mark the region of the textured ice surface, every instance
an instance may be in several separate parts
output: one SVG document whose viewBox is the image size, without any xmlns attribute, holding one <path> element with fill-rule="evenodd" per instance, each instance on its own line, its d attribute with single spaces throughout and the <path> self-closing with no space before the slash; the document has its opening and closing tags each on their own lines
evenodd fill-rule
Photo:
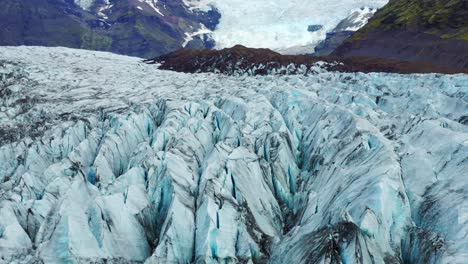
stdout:
<svg viewBox="0 0 468 264">
<path fill-rule="evenodd" d="M 464 75 L 444 75 L 351 74 L 324 72 L 308 76 L 281 76 L 233 77 L 211 74 L 185 74 L 158 70 L 155 66 L 142 63 L 140 59 L 103 53 L 61 48 L 0 47 L 0 89 L 0 263 L 40 261 L 47 263 L 341 263 L 467 263 L 468 249 L 468 180 L 468 77 Z"/>
</svg>

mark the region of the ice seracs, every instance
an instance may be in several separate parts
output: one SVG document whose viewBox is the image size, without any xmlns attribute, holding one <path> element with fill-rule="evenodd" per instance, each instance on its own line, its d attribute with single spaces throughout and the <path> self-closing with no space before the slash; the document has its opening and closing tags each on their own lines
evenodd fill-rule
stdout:
<svg viewBox="0 0 468 264">
<path fill-rule="evenodd" d="M 369 263 L 464 263 L 468 252 L 466 212 L 468 157 L 468 129 L 464 121 L 468 113 L 468 77 L 464 75 L 414 75 L 317 72 L 311 75 L 267 76 L 230 76 L 210 74 L 185 74 L 158 70 L 155 66 L 142 63 L 140 59 L 104 53 L 60 48 L 2 47 L 0 129 L 2 133 L 0 151 L 0 262 L 89 263 Z"/>
</svg>

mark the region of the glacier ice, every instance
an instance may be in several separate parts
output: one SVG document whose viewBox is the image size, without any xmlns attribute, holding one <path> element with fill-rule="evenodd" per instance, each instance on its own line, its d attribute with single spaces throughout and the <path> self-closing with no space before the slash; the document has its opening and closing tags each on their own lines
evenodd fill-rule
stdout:
<svg viewBox="0 0 468 264">
<path fill-rule="evenodd" d="M 104 53 L 61 48 L 19 47 L 1 47 L 0 78 L 0 141 L 0 263 L 331 263 L 466 263 L 468 252 L 468 188 L 466 179 L 468 170 L 468 75 L 415 74 L 411 75 L 320 72 L 312 75 L 264 76 L 230 76 L 211 74 L 187 74 L 162 71 L 135 58 Z"/>
<path fill-rule="evenodd" d="M 201 1 L 191 0 L 185 0 L 186 4 L 195 8 L 203 9 L 210 5 L 214 5 L 221 13 L 220 22 L 213 34 L 217 48 L 231 47 L 237 44 L 241 44 L 249 47 L 266 48 L 281 50 L 291 47 L 308 45 L 312 43 L 316 45 L 319 41 L 325 39 L 326 33 L 331 30 L 354 9 L 365 6 L 375 8 L 379 8 L 385 5 L 389 0 L 301 0 L 279 1 L 252 0 L 248 1 L 240 0 L 205 0 Z M 312 24 L 323 25 L 323 30 L 316 32 L 308 32 L 307 27 Z"/>
</svg>

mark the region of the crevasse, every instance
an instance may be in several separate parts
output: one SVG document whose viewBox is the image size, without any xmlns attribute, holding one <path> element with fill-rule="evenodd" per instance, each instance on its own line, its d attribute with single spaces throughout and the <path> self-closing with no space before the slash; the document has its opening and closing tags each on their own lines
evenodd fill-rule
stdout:
<svg viewBox="0 0 468 264">
<path fill-rule="evenodd" d="M 192 75 L 161 71 L 134 58 L 101 53 L 60 48 L 19 47 L 0 49 L 0 53 L 5 60 L 1 65 L 2 92 L 0 128 L 4 132 L 0 149 L 0 262 L 89 263 L 274 263 L 446 263 L 463 262 L 467 257 L 466 229 L 466 172 L 468 168 L 468 129 L 464 121 L 468 112 L 466 75 L 441 75 L 351 74 L 323 72 L 308 76 L 243 76 L 233 77 L 211 74 Z M 11 133 L 23 127 L 42 127 L 38 130 Z M 21 107 L 27 101 L 28 108 Z"/>
</svg>

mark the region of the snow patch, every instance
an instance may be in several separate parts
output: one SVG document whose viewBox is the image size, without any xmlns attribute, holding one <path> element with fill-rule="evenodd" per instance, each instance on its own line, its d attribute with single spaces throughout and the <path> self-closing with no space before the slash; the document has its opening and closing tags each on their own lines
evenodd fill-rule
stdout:
<svg viewBox="0 0 468 264">
<path fill-rule="evenodd" d="M 341 22 L 340 23 L 340 24 L 333 30 L 337 32 L 342 31 L 356 31 L 363 27 L 367 24 L 369 19 L 377 12 L 376 8 L 363 7 L 361 8 L 355 9 L 351 11 L 349 16 Z"/>
<path fill-rule="evenodd" d="M 145 3 L 156 12 L 160 15 L 163 16 L 165 15 L 159 10 L 159 8 L 157 6 L 158 0 L 137 0 L 141 2 L 141 3 Z M 144 10 L 141 7 L 138 9 Z"/>
<path fill-rule="evenodd" d="M 196 36 L 202 35 L 205 34 L 210 34 L 213 32 L 207 28 L 206 27 L 206 26 L 200 23 L 200 28 L 198 31 L 191 33 L 185 33 L 186 36 L 182 45 L 182 47 L 184 47 Z"/>
</svg>

